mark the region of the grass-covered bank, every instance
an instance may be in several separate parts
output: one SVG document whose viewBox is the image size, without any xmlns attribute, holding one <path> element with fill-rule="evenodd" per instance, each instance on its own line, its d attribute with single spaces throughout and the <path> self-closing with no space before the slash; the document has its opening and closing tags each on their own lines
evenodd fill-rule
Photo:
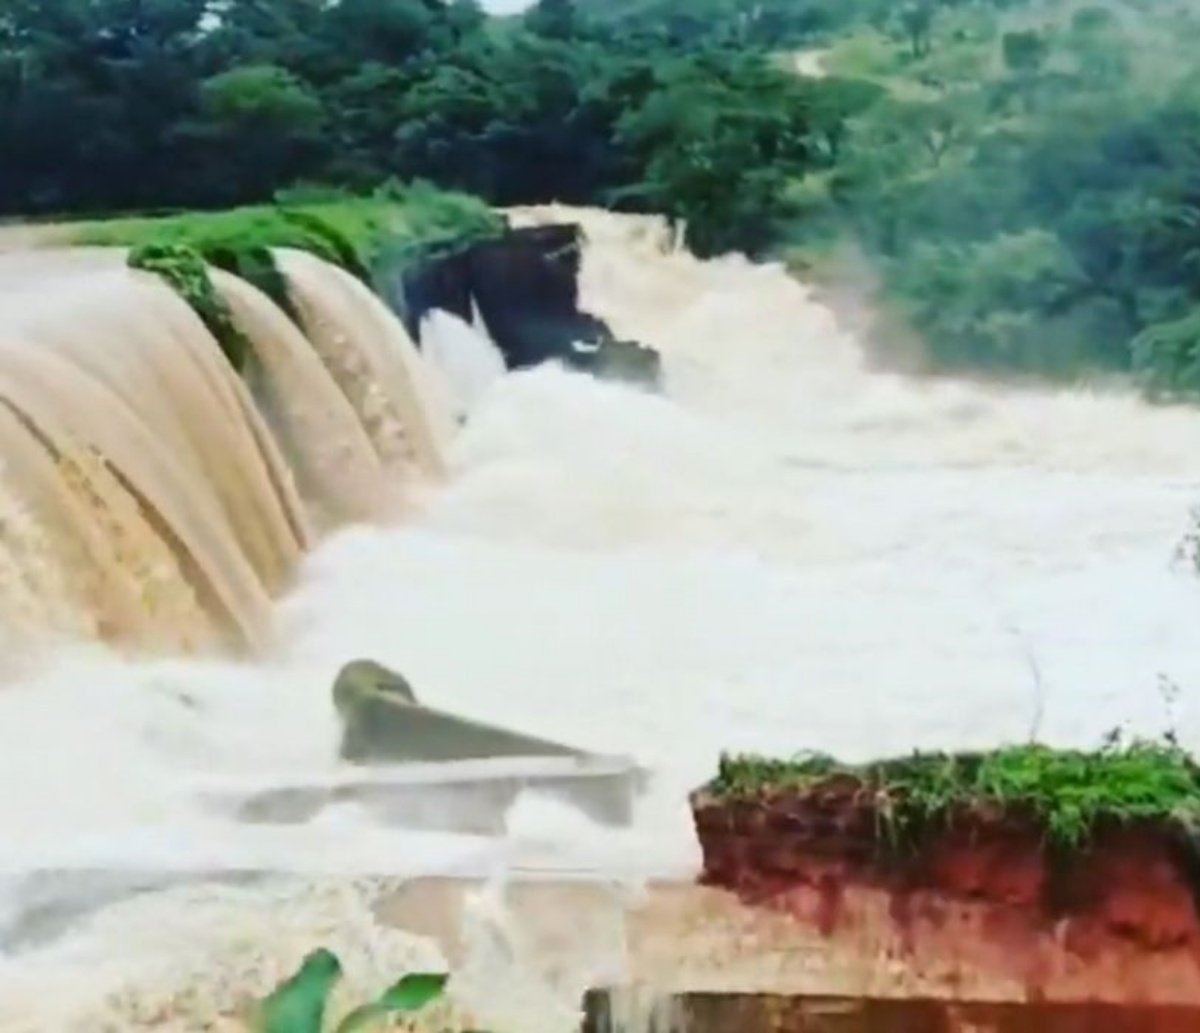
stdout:
<svg viewBox="0 0 1200 1033">
<path fill-rule="evenodd" d="M 1085 844 L 1096 829 L 1107 823 L 1155 822 L 1189 831 L 1200 818 L 1200 768 L 1189 754 L 1171 744 L 1113 742 L 1096 751 L 1057 750 L 1038 745 L 1017 746 L 979 754 L 925 754 L 862 765 L 847 765 L 820 754 L 784 761 L 753 756 L 725 756 L 716 777 L 702 792 L 711 798 L 728 803 L 766 803 L 778 798 L 817 796 L 834 786 L 855 799 L 876 818 L 882 841 L 902 844 L 916 836 L 951 827 L 972 815 L 1004 813 L 1035 823 L 1049 844 L 1070 848 Z"/>
<path fill-rule="evenodd" d="M 1200 941 L 1200 859 L 1195 824 L 1200 812 L 1200 773 L 1192 759 L 1172 744 L 1111 742 L 1093 753 L 1029 745 L 967 755 L 921 755 L 858 766 L 816 757 L 787 762 L 751 757 L 724 759 L 718 778 L 691 798 L 703 859 L 700 882 L 725 900 L 759 911 L 769 924 L 756 940 L 774 965 L 785 937 L 793 937 L 806 974 L 829 961 L 832 986 L 886 985 L 888 998 L 933 1001 L 1010 1000 L 1021 1005 L 1011 1029 L 1058 1028 L 1029 1004 L 1102 1002 L 1124 1013 L 1129 1029 L 1149 1028 L 1144 1006 L 1195 1004 L 1200 985 L 1191 978 Z M 928 1012 L 922 1012 L 921 1028 L 941 1027 Z M 1109 1028 L 1097 1013 L 1083 1026 Z"/>
</svg>

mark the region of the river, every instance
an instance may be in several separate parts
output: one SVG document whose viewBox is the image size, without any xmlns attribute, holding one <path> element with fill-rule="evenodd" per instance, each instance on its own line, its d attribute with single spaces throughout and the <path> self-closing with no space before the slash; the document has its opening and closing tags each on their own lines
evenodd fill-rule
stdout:
<svg viewBox="0 0 1200 1033">
<path fill-rule="evenodd" d="M 1112 729 L 1200 742 L 1199 580 L 1172 561 L 1200 494 L 1200 416 L 1185 408 L 1152 408 L 1119 391 L 1002 389 L 941 379 L 915 380 L 874 370 L 827 309 L 782 270 L 733 257 L 705 262 L 673 249 L 656 222 L 570 211 L 588 228 L 582 299 L 618 331 L 662 350 L 668 387 L 661 398 L 549 368 L 507 375 L 489 389 L 450 448 L 450 480 L 404 518 L 342 528 L 304 559 L 296 584 L 273 606 L 274 638 L 254 660 L 146 657 L 81 640 L 24 660 L 0 698 L 0 855 L 11 955 L 0 963 L 0 1030 L 200 1030 L 248 993 L 261 991 L 319 941 L 338 944 L 360 984 L 387 976 L 421 947 L 372 924 L 368 875 L 496 869 L 512 863 L 627 871 L 665 867 L 686 874 L 694 858 L 683 795 L 711 772 L 720 750 L 824 751 L 855 759 L 925 748 L 972 748 L 1028 739 L 1094 746 Z M 196 789 L 218 778 L 276 784 L 336 769 L 329 686 L 344 661 L 365 655 L 403 671 L 428 703 L 602 752 L 631 753 L 660 775 L 645 821 L 628 835 L 605 835 L 561 808 L 523 803 L 504 842 L 383 829 L 351 808 L 306 827 L 245 826 L 203 810 Z M 98 872 L 220 872 L 251 869 L 300 876 L 218 888 L 201 881 L 73 919 L 70 902 L 107 900 Z M 16 935 L 37 902 L 69 917 L 33 942 Z"/>
</svg>

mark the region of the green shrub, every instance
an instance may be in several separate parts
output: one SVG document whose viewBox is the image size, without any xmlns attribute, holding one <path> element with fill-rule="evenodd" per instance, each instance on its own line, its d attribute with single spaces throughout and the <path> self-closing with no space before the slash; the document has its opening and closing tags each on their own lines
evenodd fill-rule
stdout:
<svg viewBox="0 0 1200 1033">
<path fill-rule="evenodd" d="M 1200 391 L 1200 308 L 1196 308 L 1181 318 L 1151 325 L 1135 338 L 1132 345 L 1134 368 L 1149 392 L 1154 395 L 1177 393 L 1194 395 Z"/>
</svg>

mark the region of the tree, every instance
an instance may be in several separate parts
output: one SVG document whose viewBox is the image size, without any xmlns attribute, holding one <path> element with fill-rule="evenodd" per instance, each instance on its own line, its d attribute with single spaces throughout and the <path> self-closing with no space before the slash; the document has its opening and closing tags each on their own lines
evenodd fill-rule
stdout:
<svg viewBox="0 0 1200 1033">
<path fill-rule="evenodd" d="M 969 132 L 971 123 L 969 99 L 961 97 L 952 97 L 942 100 L 896 103 L 891 106 L 891 117 L 909 140 L 915 141 L 934 168 L 939 167 L 951 149 L 958 145 Z"/>
<path fill-rule="evenodd" d="M 339 76 L 352 74 L 367 62 L 396 67 L 418 56 L 433 40 L 437 27 L 437 16 L 423 0 L 340 0 L 329 8 L 324 20 L 324 37 L 329 54 L 326 60 L 333 74 Z"/>
<path fill-rule="evenodd" d="M 1071 22 L 1071 31 L 1078 35 L 1089 35 L 1107 31 L 1117 26 L 1116 17 L 1110 9 L 1098 6 L 1090 6 L 1077 9 L 1072 15 Z"/>
<path fill-rule="evenodd" d="M 618 124 L 618 140 L 638 157 L 646 171 L 642 181 L 625 194 L 663 211 L 687 222 L 689 243 L 703 254 L 736 249 L 754 252 L 767 243 L 777 222 L 786 214 L 788 178 L 802 176 L 813 164 L 807 88 L 804 82 L 769 68 L 764 62 L 728 60 L 712 56 L 708 62 L 686 63 L 668 71 L 640 108 L 626 114 Z"/>
<path fill-rule="evenodd" d="M 34 0 L 9 0 L 0 11 L 0 64 L 8 86 L 0 94 L 0 146 L 4 205 L 17 208 L 133 206 L 177 194 L 184 180 L 175 132 L 193 100 L 194 70 L 209 0 L 62 0 L 51 5 Z"/>
<path fill-rule="evenodd" d="M 1148 388 L 1155 394 L 1182 392 L 1193 394 L 1200 392 L 1200 306 L 1177 320 L 1151 325 L 1135 338 L 1132 345 L 1134 368 Z"/>
<path fill-rule="evenodd" d="M 1086 294 L 1086 278 L 1054 234 L 1033 230 L 1015 234 L 1005 234 L 966 247 L 923 244 L 913 250 L 900 276 L 916 325 L 927 332 L 936 357 L 946 365 L 1031 368 L 1054 372 L 1059 361 L 1049 343 L 1044 313 L 1063 311 Z"/>
<path fill-rule="evenodd" d="M 1002 40 L 1002 49 L 1006 67 L 1013 73 L 1030 76 L 1040 71 L 1046 59 L 1047 47 L 1044 37 L 1034 30 L 1006 32 Z"/>
<path fill-rule="evenodd" d="M 405 117 L 404 99 L 419 79 L 419 72 L 411 67 L 397 67 L 368 61 L 326 88 L 321 97 L 327 113 L 324 133 L 327 143 L 328 163 L 322 168 L 322 179 L 354 189 L 374 187 L 396 170 L 395 153 L 397 127 L 403 125 Z"/>
<path fill-rule="evenodd" d="M 199 91 L 199 117 L 190 127 L 191 134 L 204 144 L 208 159 L 221 165 L 223 154 L 237 153 L 239 175 L 226 184 L 227 201 L 234 202 L 263 198 L 310 169 L 319 145 L 319 133 L 324 123 L 324 111 L 320 100 L 309 87 L 288 71 L 275 65 L 254 65 L 230 69 L 203 82 Z"/>
<path fill-rule="evenodd" d="M 487 18 L 479 0 L 450 0 L 446 8 L 446 19 L 456 42 L 460 42 L 485 26 Z"/>
<path fill-rule="evenodd" d="M 579 27 L 579 19 L 574 0 L 539 0 L 526 16 L 525 25 L 531 33 L 551 39 L 564 40 L 572 38 L 576 35 Z"/>
<path fill-rule="evenodd" d="M 932 0 L 911 0 L 900 9 L 900 21 L 908 37 L 912 58 L 917 59 L 928 54 L 931 48 L 931 37 L 935 11 Z"/>
<path fill-rule="evenodd" d="M 884 95 L 884 89 L 879 84 L 867 80 L 831 77 L 813 81 L 808 102 L 812 130 L 819 136 L 829 161 L 835 165 L 840 158 L 850 120 L 868 109 Z"/>
</svg>

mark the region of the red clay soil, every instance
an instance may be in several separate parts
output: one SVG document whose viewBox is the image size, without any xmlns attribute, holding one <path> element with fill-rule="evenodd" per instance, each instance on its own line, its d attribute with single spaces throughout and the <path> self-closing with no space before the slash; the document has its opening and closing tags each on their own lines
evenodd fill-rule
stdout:
<svg viewBox="0 0 1200 1033">
<path fill-rule="evenodd" d="M 868 915 L 883 914 L 898 953 L 919 955 L 922 966 L 949 950 L 960 967 L 994 967 L 1023 985 L 1025 999 L 1112 999 L 1200 1005 L 1200 918 L 1197 913 L 1194 853 L 1180 832 L 1166 823 L 1101 826 L 1088 846 L 1065 853 L 1046 849 L 1040 827 L 1028 816 L 974 808 L 899 850 L 887 840 L 874 800 L 856 779 L 837 777 L 805 791 L 726 801 L 701 791 L 692 798 L 693 812 L 704 858 L 703 883 L 735 893 L 743 903 L 790 915 L 832 941 L 850 942 L 854 925 L 876 921 Z M 1123 972 L 1121 990 L 1111 987 L 1113 971 Z M 1089 987 L 1088 971 L 1107 983 Z"/>
</svg>

